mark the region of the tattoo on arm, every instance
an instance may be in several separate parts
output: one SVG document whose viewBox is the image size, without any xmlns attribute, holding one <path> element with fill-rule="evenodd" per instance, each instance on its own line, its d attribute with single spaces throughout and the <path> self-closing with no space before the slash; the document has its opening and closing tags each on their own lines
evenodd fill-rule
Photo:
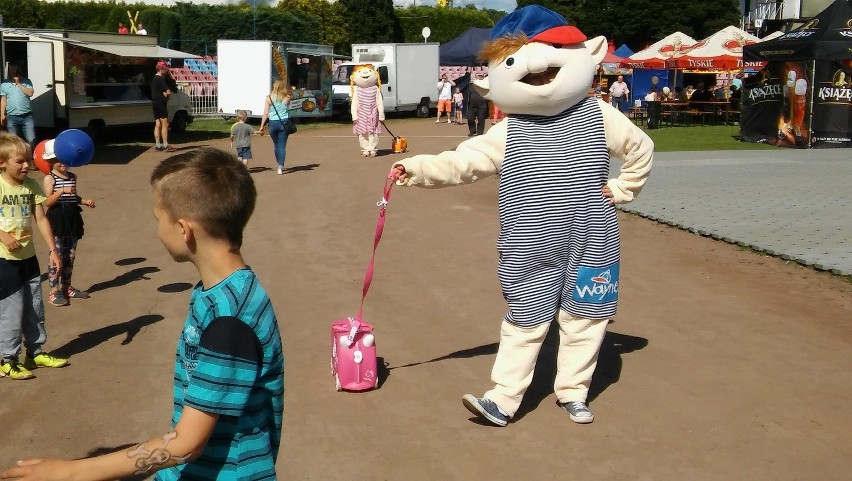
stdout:
<svg viewBox="0 0 852 481">
<path fill-rule="evenodd" d="M 157 471 L 170 461 L 175 461 L 177 465 L 187 462 L 191 453 L 181 456 L 173 455 L 167 448 L 170 442 L 177 437 L 177 432 L 172 431 L 162 436 L 163 443 L 161 447 L 155 448 L 150 451 L 145 448 L 144 443 L 138 444 L 127 452 L 128 458 L 136 458 L 135 464 L 138 470 L 133 475 L 149 474 L 152 470 Z"/>
</svg>

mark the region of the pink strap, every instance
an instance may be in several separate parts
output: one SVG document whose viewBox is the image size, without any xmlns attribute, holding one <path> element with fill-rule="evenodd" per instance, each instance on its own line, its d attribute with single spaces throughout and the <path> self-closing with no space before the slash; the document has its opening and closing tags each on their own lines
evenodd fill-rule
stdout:
<svg viewBox="0 0 852 481">
<path fill-rule="evenodd" d="M 370 287 L 373 277 L 375 258 L 377 247 L 381 239 L 385 223 L 386 209 L 393 185 L 395 184 L 396 178 L 395 174 L 392 172 L 387 176 L 383 190 L 383 198 L 375 204 L 381 208 L 378 217 L 375 234 L 372 255 L 370 260 L 364 277 L 361 303 L 355 321 L 360 322 L 363 318 L 363 312 L 364 302 Z"/>
</svg>

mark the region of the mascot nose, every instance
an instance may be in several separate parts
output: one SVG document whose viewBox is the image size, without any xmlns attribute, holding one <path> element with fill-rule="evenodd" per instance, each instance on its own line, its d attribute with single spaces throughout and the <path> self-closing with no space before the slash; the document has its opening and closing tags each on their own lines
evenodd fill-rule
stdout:
<svg viewBox="0 0 852 481">
<path fill-rule="evenodd" d="M 529 55 L 527 63 L 527 69 L 531 74 L 540 73 L 546 71 L 549 67 L 549 63 L 546 55 Z"/>
</svg>

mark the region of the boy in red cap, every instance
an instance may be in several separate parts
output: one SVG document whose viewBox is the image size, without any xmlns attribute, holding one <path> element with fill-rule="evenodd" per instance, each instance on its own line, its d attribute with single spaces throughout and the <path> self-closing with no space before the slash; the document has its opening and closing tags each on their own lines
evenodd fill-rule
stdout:
<svg viewBox="0 0 852 481">
<path fill-rule="evenodd" d="M 488 79 L 473 82 L 478 90 L 508 115 L 485 134 L 463 142 L 455 150 L 435 155 L 418 155 L 393 164 L 400 185 L 435 187 L 466 184 L 499 173 L 498 206 L 500 223 L 498 276 L 509 309 L 502 322 L 500 343 L 491 377 L 495 386 L 481 397 L 465 394 L 462 400 L 467 409 L 496 426 L 506 426 L 517 410 L 532 379 L 538 355 L 552 320 L 557 320 L 560 334 L 554 388 L 558 403 L 576 423 L 591 423 L 594 417 L 585 402 L 609 318 L 615 314 L 618 295 L 620 240 L 614 203 L 629 203 L 640 191 L 651 169 L 654 144 L 643 131 L 610 105 L 588 95 L 597 66 L 607 51 L 604 36 L 589 40 L 560 15 L 536 4 L 511 12 L 492 28 L 491 39 L 479 56 L 488 60 Z M 607 180 L 611 155 L 624 161 L 619 177 Z"/>
</svg>

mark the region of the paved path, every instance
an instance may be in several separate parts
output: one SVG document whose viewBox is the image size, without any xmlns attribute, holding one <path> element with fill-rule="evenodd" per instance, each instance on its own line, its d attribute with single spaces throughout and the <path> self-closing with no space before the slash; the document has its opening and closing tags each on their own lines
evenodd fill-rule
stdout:
<svg viewBox="0 0 852 481">
<path fill-rule="evenodd" d="M 728 151 L 660 153 L 655 156 L 655 163 L 651 178 L 637 200 L 622 207 L 625 211 L 701 234 L 841 275 L 852 275 L 852 187 L 849 182 L 852 177 L 852 149 L 817 149 L 813 150 L 780 149 L 769 151 Z"/>
</svg>

